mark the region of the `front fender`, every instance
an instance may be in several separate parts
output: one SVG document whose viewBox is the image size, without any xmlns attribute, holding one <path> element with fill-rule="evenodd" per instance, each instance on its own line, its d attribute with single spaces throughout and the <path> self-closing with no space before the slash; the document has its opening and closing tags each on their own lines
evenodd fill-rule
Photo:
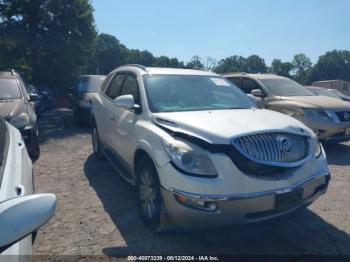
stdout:
<svg viewBox="0 0 350 262">
<path fill-rule="evenodd" d="M 141 150 L 147 153 L 148 155 L 153 161 L 157 167 L 162 167 L 166 165 L 166 164 L 170 162 L 170 160 L 165 151 L 163 148 L 163 145 L 161 141 L 156 142 L 151 144 L 151 143 L 145 140 L 140 140 L 136 148 L 136 152 L 140 151 Z"/>
</svg>

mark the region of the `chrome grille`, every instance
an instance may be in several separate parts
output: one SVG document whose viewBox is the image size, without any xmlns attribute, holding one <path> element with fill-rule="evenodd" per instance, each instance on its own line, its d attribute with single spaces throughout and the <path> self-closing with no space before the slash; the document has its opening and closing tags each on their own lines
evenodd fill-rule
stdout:
<svg viewBox="0 0 350 262">
<path fill-rule="evenodd" d="M 261 134 L 256 134 L 235 138 L 233 141 L 233 145 L 245 156 L 254 161 L 265 164 L 280 166 L 284 166 L 290 164 L 299 162 L 305 159 L 309 154 L 309 144 L 307 136 L 298 135 L 287 133 L 265 133 Z"/>
</svg>

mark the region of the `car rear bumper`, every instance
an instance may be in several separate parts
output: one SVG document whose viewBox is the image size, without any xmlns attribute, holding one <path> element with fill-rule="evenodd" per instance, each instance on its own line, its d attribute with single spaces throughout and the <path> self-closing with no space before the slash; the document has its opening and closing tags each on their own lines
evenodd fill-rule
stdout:
<svg viewBox="0 0 350 262">
<path fill-rule="evenodd" d="M 215 196 L 205 195 L 198 195 L 180 191 L 173 189 L 167 190 L 162 187 L 162 194 L 168 217 L 170 221 L 180 227 L 185 228 L 210 227 L 216 227 L 235 224 L 245 224 L 264 220 L 284 215 L 296 210 L 301 207 L 310 205 L 313 202 L 320 196 L 326 192 L 330 179 L 330 173 L 324 175 L 315 177 L 307 180 L 290 187 L 272 191 L 247 194 Z M 204 201 L 211 205 L 213 204 L 217 207 L 212 211 L 201 210 L 192 206 L 185 205 L 178 200 L 179 196 L 183 198 L 189 198 L 195 201 Z M 288 196 L 286 199 L 287 194 L 290 196 L 299 194 L 298 201 L 293 200 L 288 202 Z"/>
</svg>

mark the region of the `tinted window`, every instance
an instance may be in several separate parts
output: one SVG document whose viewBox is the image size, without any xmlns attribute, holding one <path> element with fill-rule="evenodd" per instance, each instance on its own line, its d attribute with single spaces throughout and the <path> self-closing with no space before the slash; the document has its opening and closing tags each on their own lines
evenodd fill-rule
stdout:
<svg viewBox="0 0 350 262">
<path fill-rule="evenodd" d="M 103 81 L 104 81 L 105 77 L 83 77 L 79 79 L 77 90 L 78 88 L 78 92 L 97 92 Z"/>
<path fill-rule="evenodd" d="M 240 88 L 242 88 L 242 83 L 241 78 L 228 78 L 233 84 Z"/>
<path fill-rule="evenodd" d="M 117 74 L 112 80 L 109 84 L 106 91 L 106 95 L 112 99 L 114 100 L 117 96 L 119 96 L 121 89 L 121 87 L 123 83 L 125 76 L 125 74 Z"/>
<path fill-rule="evenodd" d="M 260 89 L 260 87 L 254 80 L 250 79 L 243 79 L 243 84 L 242 89 L 246 94 L 250 94 L 252 90 L 256 89 Z"/>
<path fill-rule="evenodd" d="M 133 96 L 136 104 L 137 102 L 139 105 L 139 93 L 137 81 L 135 77 L 130 75 L 128 75 L 124 83 L 121 94 L 119 95 L 128 95 L 128 94 Z"/>
<path fill-rule="evenodd" d="M 314 94 L 299 84 L 287 78 L 283 78 L 285 79 L 262 79 L 260 80 L 269 91 L 275 95 L 280 96 L 313 96 Z"/>
<path fill-rule="evenodd" d="M 185 111 L 212 110 L 228 109 L 247 108 L 251 108 L 255 107 L 252 101 L 238 88 L 225 78 L 213 76 L 179 75 L 151 75 L 149 76 L 145 76 L 145 84 L 148 101 L 151 111 L 156 112 Z"/>
<path fill-rule="evenodd" d="M 21 97 L 21 93 L 19 89 L 19 87 L 16 80 L 14 79 L 0 79 L 0 99 L 20 99 Z"/>
</svg>

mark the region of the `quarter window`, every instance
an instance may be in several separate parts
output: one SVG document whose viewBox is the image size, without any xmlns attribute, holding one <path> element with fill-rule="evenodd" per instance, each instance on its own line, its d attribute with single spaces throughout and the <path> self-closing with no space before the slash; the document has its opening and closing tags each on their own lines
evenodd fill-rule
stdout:
<svg viewBox="0 0 350 262">
<path fill-rule="evenodd" d="M 125 74 L 117 74 L 112 80 L 108 86 L 105 94 L 110 98 L 113 100 L 120 95 L 121 87 L 125 78 Z"/>
</svg>

